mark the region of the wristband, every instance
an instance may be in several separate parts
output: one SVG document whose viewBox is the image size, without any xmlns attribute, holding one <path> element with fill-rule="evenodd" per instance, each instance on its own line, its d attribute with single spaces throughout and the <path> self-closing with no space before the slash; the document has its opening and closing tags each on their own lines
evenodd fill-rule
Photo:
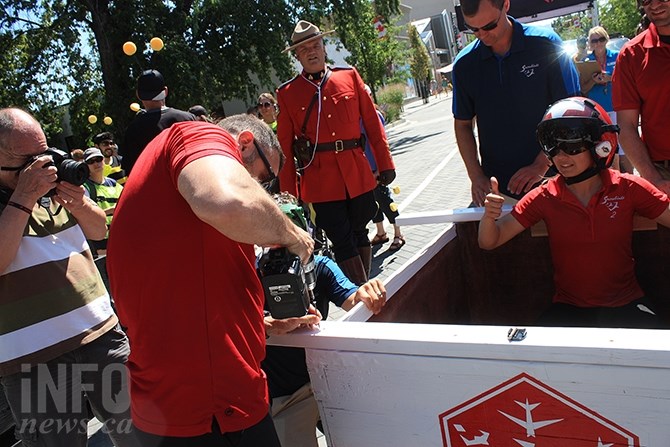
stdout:
<svg viewBox="0 0 670 447">
<path fill-rule="evenodd" d="M 10 201 L 6 203 L 8 204 L 6 205 L 11 206 L 20 210 L 23 211 L 29 215 L 32 215 L 32 210 L 20 204 L 13 201 Z"/>
</svg>

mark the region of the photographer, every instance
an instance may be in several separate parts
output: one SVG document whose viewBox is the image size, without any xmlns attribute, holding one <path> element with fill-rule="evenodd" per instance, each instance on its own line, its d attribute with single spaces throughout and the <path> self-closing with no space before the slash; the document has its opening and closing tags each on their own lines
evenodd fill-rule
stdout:
<svg viewBox="0 0 670 447">
<path fill-rule="evenodd" d="M 304 349 L 268 345 L 266 349 L 266 357 L 261 366 L 267 375 L 269 391 L 272 402 L 272 416 L 282 445 L 300 447 L 317 446 L 316 427 L 320 417 L 310 384 Z M 316 285 L 314 289 L 316 307 L 325 320 L 327 316 L 330 302 L 348 311 L 361 301 L 375 314 L 380 312 L 386 301 L 386 291 L 382 282 L 377 279 L 370 280 L 359 287 L 350 281 L 335 262 L 325 256 L 315 256 L 315 267 Z M 287 333 L 303 325 L 298 318 L 276 320 L 270 316 L 265 316 L 266 334 L 271 335 L 279 335 Z M 301 228 L 306 228 L 306 222 L 301 209 L 287 198 L 289 194 L 284 193 L 275 197 L 286 215 L 292 218 L 294 223 Z"/>
<path fill-rule="evenodd" d="M 83 180 L 89 174 L 85 164 L 62 158 L 57 150 L 47 150 L 46 138 L 38 122 L 27 112 L 14 108 L 0 109 L 0 304 L 3 308 L 0 317 L 1 332 L 0 339 L 0 378 L 21 439 L 26 446 L 80 446 L 86 444 L 86 423 L 89 418 L 86 401 L 106 427 L 117 446 L 132 445 L 129 431 L 117 430 L 111 424 L 129 423 L 125 374 L 108 374 L 112 371 L 122 371 L 129 352 L 127 337 L 119 328 L 106 291 L 85 239 L 103 239 L 106 232 L 104 212 L 85 196 L 83 187 L 69 182 Z M 118 396 L 112 402 L 107 396 Z"/>
<path fill-rule="evenodd" d="M 282 164 L 281 153 L 276 137 L 267 125 L 251 115 L 234 115 L 214 124 L 199 121 L 175 123 L 151 141 L 136 162 L 116 209 L 109 239 L 107 262 L 112 291 L 122 324 L 126 325 L 133 348 L 129 361 L 132 418 L 143 444 L 168 446 L 234 445 L 238 447 L 280 446 L 270 417 L 266 378 L 259 365 L 265 353 L 265 336 L 263 322 L 263 292 L 255 270 L 253 245 L 286 247 L 305 261 L 312 255 L 313 243 L 309 234 L 292 225 L 260 185 L 271 187 Z M 315 324 L 320 320 L 316 315 L 302 317 L 301 324 Z"/>
</svg>

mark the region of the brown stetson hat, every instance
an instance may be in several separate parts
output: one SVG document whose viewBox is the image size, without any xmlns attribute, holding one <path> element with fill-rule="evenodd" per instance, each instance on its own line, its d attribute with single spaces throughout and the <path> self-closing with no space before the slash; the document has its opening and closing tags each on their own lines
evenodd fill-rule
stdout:
<svg viewBox="0 0 670 447">
<path fill-rule="evenodd" d="M 323 32 L 315 25 L 309 22 L 300 19 L 293 32 L 291 38 L 292 44 L 283 50 L 284 53 L 292 50 L 303 44 L 310 42 L 321 37 L 336 32 L 334 30 Z"/>
</svg>

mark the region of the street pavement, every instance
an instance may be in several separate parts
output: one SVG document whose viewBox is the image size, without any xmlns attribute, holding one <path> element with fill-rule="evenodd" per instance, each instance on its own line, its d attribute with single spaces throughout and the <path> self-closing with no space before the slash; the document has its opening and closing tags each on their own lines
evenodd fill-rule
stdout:
<svg viewBox="0 0 670 447">
<path fill-rule="evenodd" d="M 386 130 L 396 168 L 397 177 L 391 186 L 400 186 L 400 193 L 393 196 L 401 215 L 418 212 L 440 210 L 467 207 L 471 201 L 470 184 L 465 168 L 457 148 L 453 127 L 453 116 L 451 112 L 451 96 L 443 95 L 439 98 L 431 97 L 429 103 L 425 104 L 420 100 L 406 104 L 400 120 L 388 125 Z M 385 220 L 386 231 L 390 240 L 383 245 L 374 247 L 371 275 L 384 281 L 407 261 L 420 251 L 444 229 L 445 224 L 420 225 L 400 227 L 407 243 L 397 251 L 388 250 L 392 241 L 393 227 Z M 339 319 L 345 312 L 331 305 L 328 319 Z M 370 240 L 376 233 L 376 227 L 371 222 L 368 227 Z"/>
</svg>

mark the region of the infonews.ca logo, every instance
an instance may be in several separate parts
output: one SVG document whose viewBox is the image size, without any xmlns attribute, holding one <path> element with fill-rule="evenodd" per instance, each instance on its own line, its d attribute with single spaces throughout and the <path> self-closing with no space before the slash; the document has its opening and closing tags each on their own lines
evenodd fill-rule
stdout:
<svg viewBox="0 0 670 447">
<path fill-rule="evenodd" d="M 100 411 L 110 416 L 107 420 L 101 420 L 103 433 L 129 434 L 132 428 L 129 412 L 130 404 L 127 385 L 127 372 L 124 364 L 110 364 L 101 369 L 98 364 L 59 364 L 53 373 L 45 364 L 38 364 L 32 372 L 30 365 L 23 365 L 22 373 L 30 373 L 31 377 L 21 379 L 21 414 L 34 416 L 22 420 L 17 428 L 20 433 L 37 433 L 41 434 L 78 432 L 84 435 L 87 431 L 87 421 L 93 417 L 86 405 L 87 400 Z"/>
</svg>

